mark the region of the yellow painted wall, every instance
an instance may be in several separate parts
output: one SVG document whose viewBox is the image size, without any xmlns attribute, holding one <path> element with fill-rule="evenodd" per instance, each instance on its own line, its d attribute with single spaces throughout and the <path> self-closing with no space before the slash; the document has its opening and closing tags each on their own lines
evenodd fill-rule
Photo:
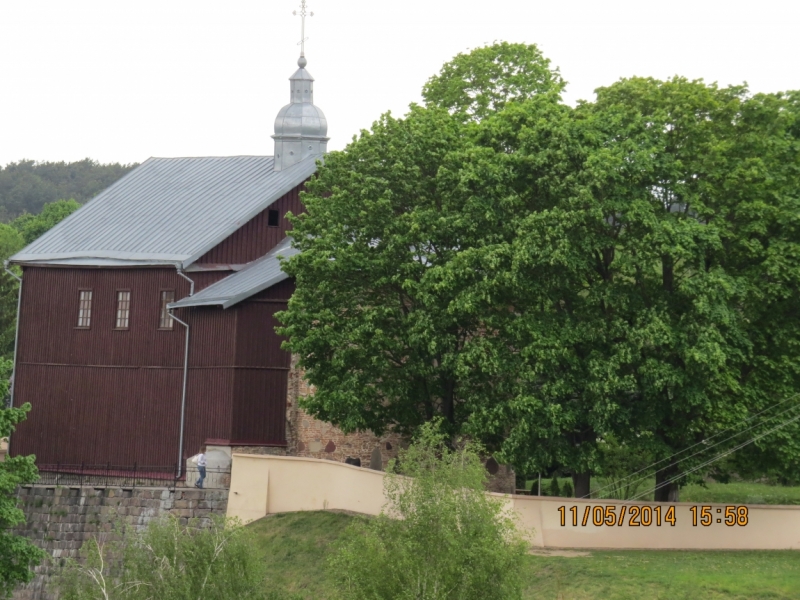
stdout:
<svg viewBox="0 0 800 600">
<path fill-rule="evenodd" d="M 636 549 L 800 549 L 800 507 L 784 506 L 748 505 L 748 525 L 730 527 L 724 524 L 726 505 L 710 504 L 712 519 L 711 526 L 693 525 L 691 506 L 698 506 L 698 519 L 702 505 L 687 503 L 668 504 L 559 498 L 492 494 L 508 503 L 508 508 L 517 512 L 522 526 L 533 533 L 532 545 L 547 548 Z M 377 516 L 385 502 L 383 491 L 383 473 L 335 462 L 309 458 L 234 454 L 228 510 L 228 516 L 240 518 L 246 522 L 274 513 L 317 510 L 343 510 Z M 643 526 L 630 526 L 629 521 L 630 505 L 662 508 L 662 525 Z M 613 507 L 616 514 L 625 506 L 626 517 L 623 526 L 593 525 L 592 520 L 594 506 Z M 675 507 L 675 527 L 663 522 L 664 513 L 671 506 Z M 572 506 L 578 509 L 578 527 L 572 526 Z M 587 506 L 590 510 L 586 526 L 582 524 Z M 565 526 L 561 526 L 561 505 L 565 513 Z"/>
</svg>

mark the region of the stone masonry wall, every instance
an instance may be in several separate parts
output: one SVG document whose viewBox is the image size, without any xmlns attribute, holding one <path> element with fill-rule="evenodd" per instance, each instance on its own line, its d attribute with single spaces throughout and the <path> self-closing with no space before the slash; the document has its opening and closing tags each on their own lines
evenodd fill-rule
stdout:
<svg viewBox="0 0 800 600">
<path fill-rule="evenodd" d="M 30 584 L 17 590 L 13 596 L 13 600 L 43 600 L 57 598 L 53 591 L 47 588 L 52 576 L 65 558 L 79 558 L 82 545 L 93 537 L 110 532 L 113 523 L 119 521 L 142 530 L 154 519 L 173 514 L 185 524 L 191 519 L 200 519 L 199 523 L 213 515 L 226 515 L 228 490 L 142 488 L 130 489 L 118 487 L 95 488 L 81 487 L 31 486 L 18 488 L 19 507 L 25 512 L 26 523 L 16 528 L 16 532 L 33 540 L 35 544 L 46 550 L 49 559 L 36 568 L 36 577 Z"/>
</svg>

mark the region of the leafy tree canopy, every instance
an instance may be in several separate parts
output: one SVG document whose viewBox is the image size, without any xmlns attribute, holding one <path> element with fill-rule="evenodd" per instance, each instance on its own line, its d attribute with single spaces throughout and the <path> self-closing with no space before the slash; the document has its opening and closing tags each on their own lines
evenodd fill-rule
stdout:
<svg viewBox="0 0 800 600">
<path fill-rule="evenodd" d="M 430 78 L 423 88 L 422 94 L 427 106 L 445 108 L 460 118 L 479 121 L 493 114 L 512 101 L 521 102 L 538 94 L 549 93 L 560 94 L 566 84 L 562 79 L 557 68 L 551 68 L 550 62 L 534 44 L 529 45 L 517 43 L 500 42 L 492 45 L 475 49 L 467 53 L 459 54 L 443 66 L 439 74 Z"/>
<path fill-rule="evenodd" d="M 408 431 L 441 414 L 454 432 L 468 431 L 526 472 L 562 465 L 577 475 L 576 494 L 588 492 L 588 474 L 604 469 L 596 445 L 605 435 L 659 459 L 734 425 L 798 390 L 800 272 L 798 94 L 750 95 L 744 87 L 721 88 L 698 81 L 635 78 L 601 89 L 595 102 L 567 108 L 554 93 L 536 94 L 526 100 L 494 104 L 470 124 L 448 106 L 413 107 L 403 120 L 386 115 L 344 151 L 330 154 L 303 196 L 308 212 L 293 219 L 295 244 L 304 252 L 288 261 L 287 272 L 296 278 L 297 290 L 282 318 L 289 343 L 317 390 L 305 405 L 313 414 L 345 428 Z M 800 472 L 798 432 L 789 429 L 762 442 L 759 458 Z M 656 476 L 665 484 L 686 465 L 665 465 Z M 663 493 L 675 498 L 674 481 Z"/>
<path fill-rule="evenodd" d="M 33 214 L 40 212 L 45 204 L 66 198 L 73 198 L 81 204 L 87 201 L 112 184 L 135 167 L 136 164 L 123 165 L 118 163 L 102 164 L 87 158 L 83 160 L 70 163 L 64 162 L 39 162 L 31 160 L 23 160 L 0 167 L 0 220 L 7 222 L 27 212 Z"/>
</svg>

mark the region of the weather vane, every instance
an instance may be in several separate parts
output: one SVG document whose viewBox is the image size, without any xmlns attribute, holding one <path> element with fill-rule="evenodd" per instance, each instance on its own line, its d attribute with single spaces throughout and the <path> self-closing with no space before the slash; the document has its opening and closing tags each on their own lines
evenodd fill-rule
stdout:
<svg viewBox="0 0 800 600">
<path fill-rule="evenodd" d="M 305 22 L 306 16 L 313 17 L 315 13 L 311 12 L 307 12 L 306 0 L 301 0 L 300 11 L 293 11 L 293 15 L 297 16 L 299 14 L 301 17 L 301 41 L 297 44 L 301 46 L 301 56 L 304 57 L 304 44 L 307 39 L 305 35 Z"/>
</svg>

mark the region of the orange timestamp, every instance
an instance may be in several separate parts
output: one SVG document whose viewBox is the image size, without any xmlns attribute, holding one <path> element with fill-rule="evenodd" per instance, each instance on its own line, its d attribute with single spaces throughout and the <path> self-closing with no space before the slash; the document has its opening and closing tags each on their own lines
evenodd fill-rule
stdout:
<svg viewBox="0 0 800 600">
<path fill-rule="evenodd" d="M 568 507 L 562 506 L 558 508 L 560 515 L 560 526 L 565 527 L 570 520 L 573 527 L 586 526 L 590 523 L 595 526 L 659 526 L 666 525 L 675 526 L 677 521 L 675 507 L 627 505 L 616 506 L 612 505 L 586 505 L 582 513 L 577 506 Z M 727 506 L 715 509 L 711 506 L 691 506 L 689 509 L 692 514 L 693 526 L 710 526 L 715 523 L 724 524 L 730 527 L 748 525 L 748 510 L 746 506 Z"/>
</svg>

